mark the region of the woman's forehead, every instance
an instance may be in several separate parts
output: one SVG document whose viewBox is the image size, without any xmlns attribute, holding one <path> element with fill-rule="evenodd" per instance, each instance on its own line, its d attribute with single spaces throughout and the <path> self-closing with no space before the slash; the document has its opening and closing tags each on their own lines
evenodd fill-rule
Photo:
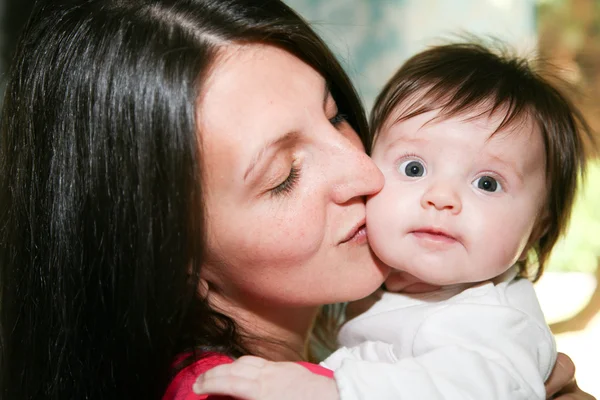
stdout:
<svg viewBox="0 0 600 400">
<path fill-rule="evenodd" d="M 205 83 L 201 89 L 202 93 L 198 103 L 199 121 L 203 123 L 213 121 L 225 116 L 222 122 L 241 122 L 241 118 L 255 115 L 254 120 L 260 120 L 261 115 L 270 111 L 292 113 L 297 107 L 304 107 L 315 98 L 322 99 L 325 83 L 324 78 L 311 67 L 290 53 L 272 46 L 264 45 L 244 45 L 240 46 L 229 46 L 223 49 Z"/>
<path fill-rule="evenodd" d="M 253 44 L 230 46 L 223 48 L 203 86 L 201 95 L 198 100 L 197 111 L 198 133 L 205 150 L 205 156 L 210 158 L 213 152 L 229 158 L 228 162 L 235 165 L 248 163 L 250 158 L 268 143 L 292 131 L 304 129 L 313 119 L 315 110 L 323 110 L 324 96 L 327 92 L 324 78 L 311 67 L 293 55 L 274 46 Z"/>
</svg>

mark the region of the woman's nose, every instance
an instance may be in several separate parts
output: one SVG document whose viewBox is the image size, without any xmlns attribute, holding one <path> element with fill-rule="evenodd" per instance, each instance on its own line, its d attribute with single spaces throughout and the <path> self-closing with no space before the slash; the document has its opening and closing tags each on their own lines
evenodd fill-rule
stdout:
<svg viewBox="0 0 600 400">
<path fill-rule="evenodd" d="M 377 193 L 383 188 L 384 182 L 384 177 L 382 173 L 372 160 L 364 151 L 362 145 L 356 144 L 351 141 L 348 141 L 341 146 L 339 146 L 334 157 L 338 161 L 334 164 L 337 171 L 337 178 L 334 184 L 332 194 L 334 202 L 341 204 L 346 203 L 354 198 L 372 195 Z"/>
<path fill-rule="evenodd" d="M 425 209 L 434 208 L 439 211 L 447 210 L 453 214 L 457 214 L 461 212 L 462 208 L 462 202 L 458 192 L 451 182 L 447 181 L 443 182 L 435 181 L 429 186 L 424 193 L 421 199 L 421 206 Z"/>
</svg>

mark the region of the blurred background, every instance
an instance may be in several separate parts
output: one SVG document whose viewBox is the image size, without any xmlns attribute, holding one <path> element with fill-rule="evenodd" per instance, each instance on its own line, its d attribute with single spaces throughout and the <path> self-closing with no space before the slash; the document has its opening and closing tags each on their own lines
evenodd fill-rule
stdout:
<svg viewBox="0 0 600 400">
<path fill-rule="evenodd" d="M 557 67 L 561 77 L 575 87 L 574 100 L 583 111 L 595 131 L 600 133 L 600 0 L 326 0 L 285 0 L 288 4 L 302 14 L 326 40 L 344 63 L 368 109 L 382 86 L 405 59 L 428 46 L 441 43 L 465 33 L 495 37 L 507 42 L 522 56 L 541 56 L 550 60 Z M 568 233 L 553 252 L 548 270 L 536 285 L 536 290 L 548 321 L 556 335 L 557 347 L 573 359 L 577 367 L 577 380 L 583 389 L 600 398 L 600 291 L 600 163 L 596 160 L 591 165 L 575 208 Z"/>
<path fill-rule="evenodd" d="M 584 112 L 596 132 L 600 131 L 600 0 L 284 0 L 312 24 L 339 56 L 357 87 L 368 110 L 373 103 L 373 99 L 386 81 L 405 59 L 426 47 L 467 32 L 501 39 L 509 43 L 522 55 L 542 55 L 559 67 L 561 76 L 577 88 L 574 100 Z M 536 287 L 543 309 L 556 336 L 558 349 L 573 358 L 578 369 L 576 378 L 583 389 L 600 398 L 600 381 L 597 377 L 600 369 L 600 235 L 600 163 L 596 161 L 591 164 L 577 202 L 568 233 L 553 253 L 549 268 Z M 33 4 L 33 0 L 0 0 L 0 91 L 15 42 Z"/>
</svg>

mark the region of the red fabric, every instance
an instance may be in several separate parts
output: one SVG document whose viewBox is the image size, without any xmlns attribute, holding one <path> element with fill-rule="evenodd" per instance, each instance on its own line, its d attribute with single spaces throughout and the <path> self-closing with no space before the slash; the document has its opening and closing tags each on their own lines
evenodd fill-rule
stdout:
<svg viewBox="0 0 600 400">
<path fill-rule="evenodd" d="M 335 377 L 333 371 L 322 366 L 321 365 L 304 362 L 298 362 L 298 364 L 299 364 L 306 368 L 310 371 L 315 374 L 320 375 L 331 378 Z"/>
<path fill-rule="evenodd" d="M 231 400 L 232 398 L 228 396 L 211 395 L 211 396 L 194 394 L 192 390 L 192 386 L 198 376 L 203 373 L 219 365 L 233 363 L 232 359 L 222 354 L 216 353 L 210 353 L 201 359 L 181 370 L 170 383 L 162 400 L 200 400 L 204 399 L 209 400 Z M 306 368 L 313 373 L 328 377 L 333 379 L 333 371 L 316 364 L 304 362 L 297 363 Z"/>
</svg>

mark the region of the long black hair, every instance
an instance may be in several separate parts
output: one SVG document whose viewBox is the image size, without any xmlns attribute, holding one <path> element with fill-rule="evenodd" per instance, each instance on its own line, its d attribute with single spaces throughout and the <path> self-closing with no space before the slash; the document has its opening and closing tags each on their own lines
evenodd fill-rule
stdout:
<svg viewBox="0 0 600 400">
<path fill-rule="evenodd" d="M 267 43 L 286 49 L 323 74 L 338 105 L 368 147 L 371 143 L 362 107 L 348 78 L 329 50 L 303 20 L 279 0 L 54 0 L 39 2 L 21 37 L 5 95 L 0 131 L 0 392 L 3 399 L 160 399 L 168 383 L 176 355 L 187 349 L 209 346 L 236 357 L 248 353 L 232 319 L 213 311 L 197 293 L 199 270 L 203 262 L 204 220 L 199 150 L 195 120 L 195 104 L 219 46 L 229 43 Z"/>
<path fill-rule="evenodd" d="M 4 0 L 1 4 L 3 5 L 2 16 L 0 20 L 0 27 L 3 37 L 1 45 L 0 59 L 1 63 L 1 70 L 5 71 L 12 58 L 16 44 L 24 25 L 27 21 L 35 2 L 34 0 Z"/>
</svg>

